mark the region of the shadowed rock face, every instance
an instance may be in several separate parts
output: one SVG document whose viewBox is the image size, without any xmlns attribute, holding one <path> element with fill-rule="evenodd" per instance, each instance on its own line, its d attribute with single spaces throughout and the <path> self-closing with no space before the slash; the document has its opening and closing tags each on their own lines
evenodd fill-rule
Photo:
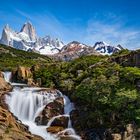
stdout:
<svg viewBox="0 0 140 140">
<path fill-rule="evenodd" d="M 138 51 L 133 51 L 126 55 L 116 57 L 112 58 L 112 61 L 114 61 L 124 66 L 137 67 L 139 67 L 140 69 L 140 50 L 136 50 Z"/>
<path fill-rule="evenodd" d="M 69 117 L 64 116 L 60 116 L 60 117 L 55 118 L 53 122 L 52 121 L 51 126 L 60 126 L 64 128 L 67 128 L 68 126 Z"/>
</svg>

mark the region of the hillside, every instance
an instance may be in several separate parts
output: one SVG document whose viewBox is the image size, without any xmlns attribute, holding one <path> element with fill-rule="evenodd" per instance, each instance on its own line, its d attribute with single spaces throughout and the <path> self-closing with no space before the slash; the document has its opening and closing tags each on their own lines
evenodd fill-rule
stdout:
<svg viewBox="0 0 140 140">
<path fill-rule="evenodd" d="M 140 50 L 134 51 L 123 50 L 111 56 L 95 55 L 83 56 L 68 62 L 64 61 L 60 61 L 55 62 L 49 58 L 32 52 L 26 52 L 9 47 L 0 45 L 0 65 L 2 70 L 9 70 L 18 66 L 28 66 L 31 74 L 29 77 L 27 75 L 25 82 L 29 79 L 36 83 L 39 79 L 41 88 L 42 87 L 61 90 L 60 91 L 64 94 L 68 96 L 75 104 L 75 110 L 71 111 L 70 115 L 72 126 L 81 137 L 85 140 L 91 140 L 94 138 L 101 140 L 103 139 L 108 140 L 115 140 L 115 136 L 119 137 L 125 140 L 134 138 L 139 139 L 140 117 L 140 90 L 139 86 L 140 80 L 139 58 Z M 13 77 L 14 82 L 17 82 L 16 76 L 17 78 L 18 68 L 17 71 Z M 40 66 L 36 69 L 31 70 L 32 65 L 38 65 Z M 21 72 L 20 78 L 19 81 L 23 81 L 23 77 Z M 131 131 L 127 130 L 131 128 Z"/>
<path fill-rule="evenodd" d="M 11 70 L 13 68 L 17 67 L 18 65 L 27 66 L 31 66 L 35 64 L 40 64 L 44 63 L 43 64 L 52 62 L 52 61 L 49 57 L 32 52 L 28 52 L 20 50 L 10 47 L 3 45 L 0 44 L 0 70 Z"/>
<path fill-rule="evenodd" d="M 78 134 L 84 137 L 84 139 L 91 140 L 94 138 L 97 138 L 109 140 L 115 139 L 116 133 L 118 137 L 127 137 L 123 139 L 125 140 L 128 138 L 132 139 L 132 137 L 138 137 L 138 131 L 137 131 L 140 126 L 140 92 L 139 88 L 140 74 L 140 70 L 136 65 L 132 65 L 132 63 L 136 62 L 135 55 L 131 55 L 136 53 L 139 57 L 139 51 L 131 52 L 125 50 L 115 55 L 110 57 L 106 56 L 85 56 L 74 60 L 70 62 L 57 63 L 57 65 L 49 65 L 45 67 L 42 67 L 36 71 L 34 71 L 34 79 L 41 78 L 42 86 L 49 87 L 57 88 L 58 89 L 67 95 L 72 99 L 76 106 L 76 111 L 71 112 L 72 124 Z M 126 66 L 124 64 L 126 57 L 129 62 Z M 131 127 L 131 133 L 127 130 Z M 120 60 L 119 62 L 115 59 Z"/>
</svg>

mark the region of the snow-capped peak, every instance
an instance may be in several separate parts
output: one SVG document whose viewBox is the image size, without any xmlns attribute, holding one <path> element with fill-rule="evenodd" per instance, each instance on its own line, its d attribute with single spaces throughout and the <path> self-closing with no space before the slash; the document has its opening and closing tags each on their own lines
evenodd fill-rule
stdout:
<svg viewBox="0 0 140 140">
<path fill-rule="evenodd" d="M 28 35 L 31 41 L 35 41 L 36 39 L 36 33 L 35 29 L 32 24 L 31 22 L 26 22 L 23 26 L 20 32 L 22 32 Z"/>
<path fill-rule="evenodd" d="M 104 55 L 110 55 L 123 49 L 124 48 L 120 45 L 116 46 L 112 46 L 104 42 L 96 42 L 94 46 L 93 47 L 96 51 Z"/>
<path fill-rule="evenodd" d="M 47 37 L 41 38 L 37 37 L 35 29 L 31 22 L 26 22 L 23 26 L 20 32 L 16 32 L 12 30 L 9 26 L 10 25 L 6 25 L 3 30 L 2 36 L 0 42 L 2 44 L 6 45 L 19 49 L 27 51 L 34 51 L 43 54 L 51 55 L 59 52 L 64 45 L 62 41 L 61 42 L 58 38 L 54 39 L 53 39 L 49 36 L 45 36 Z"/>
</svg>

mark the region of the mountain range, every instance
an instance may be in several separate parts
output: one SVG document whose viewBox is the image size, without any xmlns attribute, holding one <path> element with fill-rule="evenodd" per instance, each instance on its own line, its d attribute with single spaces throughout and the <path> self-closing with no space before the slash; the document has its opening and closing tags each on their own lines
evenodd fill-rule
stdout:
<svg viewBox="0 0 140 140">
<path fill-rule="evenodd" d="M 104 42 L 96 42 L 95 45 L 91 46 L 75 41 L 65 44 L 60 40 L 57 38 L 51 38 L 50 36 L 40 37 L 37 36 L 36 31 L 34 27 L 31 22 L 26 22 L 23 26 L 19 32 L 17 32 L 13 30 L 7 25 L 4 27 L 0 41 L 0 43 L 5 45 L 13 47 L 17 49 L 36 52 L 45 55 L 49 55 L 57 57 L 61 59 L 69 60 L 75 58 L 76 58 L 82 55 L 96 54 L 109 55 L 110 55 L 123 49 L 124 48 L 120 45 L 116 46 L 112 46 Z"/>
</svg>

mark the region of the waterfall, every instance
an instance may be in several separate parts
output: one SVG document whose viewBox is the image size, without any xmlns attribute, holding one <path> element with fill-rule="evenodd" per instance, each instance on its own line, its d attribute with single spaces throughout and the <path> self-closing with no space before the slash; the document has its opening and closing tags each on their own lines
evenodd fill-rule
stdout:
<svg viewBox="0 0 140 140">
<path fill-rule="evenodd" d="M 22 88 L 24 89 L 18 88 L 14 88 L 9 97 L 7 97 L 8 104 L 10 108 L 11 112 L 13 112 L 19 119 L 23 120 L 27 120 L 34 121 L 34 119 L 40 110 L 42 110 L 44 106 L 50 102 L 51 102 L 56 99 L 60 95 L 52 94 L 44 94 L 46 95 L 39 94 L 33 91 L 37 90 L 37 88 Z"/>
<path fill-rule="evenodd" d="M 76 139 L 76 140 L 80 140 L 80 137 L 76 135 L 74 130 L 72 128 L 70 117 L 70 113 L 74 108 L 74 107 L 73 103 L 71 103 L 68 97 L 59 92 L 53 93 L 49 93 L 41 91 L 42 89 L 43 88 L 33 87 L 28 87 L 22 84 L 12 83 L 10 84 L 14 85 L 12 92 L 11 92 L 7 95 L 6 96 L 6 103 L 8 104 L 9 108 L 10 111 L 24 124 L 29 126 L 29 131 L 33 134 L 38 135 L 45 139 L 46 140 L 58 140 L 60 139 L 56 136 L 58 135 L 53 135 L 47 132 L 46 128 L 50 126 L 53 120 L 58 117 L 65 116 L 69 117 L 68 129 L 67 129 L 64 131 L 61 132 L 70 132 L 70 136 Z M 64 114 L 62 115 L 53 117 L 53 118 L 49 121 L 47 126 L 40 126 L 36 125 L 35 120 L 35 119 L 48 103 L 52 102 L 59 97 L 63 97 L 64 101 Z M 10 72 L 5 72 L 3 73 L 6 81 L 9 82 L 10 82 L 11 74 Z M 21 86 L 18 85 L 23 85 Z"/>
<path fill-rule="evenodd" d="M 5 81 L 10 83 L 11 76 L 11 72 L 7 71 L 6 72 L 2 72 L 4 76 L 5 80 Z"/>
<path fill-rule="evenodd" d="M 31 133 L 38 135 L 42 137 L 46 140 L 57 140 L 56 136 L 50 135 L 52 134 L 47 133 L 46 128 L 46 126 L 37 126 L 34 121 L 36 116 L 42 111 L 46 104 L 53 101 L 54 100 L 58 97 L 62 95 L 58 94 L 47 94 L 43 95 L 40 93 L 39 95 L 36 91 L 41 88 L 39 88 L 23 87 L 25 88 L 15 87 L 14 87 L 13 91 L 8 95 L 6 97 L 6 101 L 9 106 L 10 111 L 20 120 L 21 120 L 23 124 L 25 124 L 29 126 L 29 131 L 30 129 Z"/>
</svg>

